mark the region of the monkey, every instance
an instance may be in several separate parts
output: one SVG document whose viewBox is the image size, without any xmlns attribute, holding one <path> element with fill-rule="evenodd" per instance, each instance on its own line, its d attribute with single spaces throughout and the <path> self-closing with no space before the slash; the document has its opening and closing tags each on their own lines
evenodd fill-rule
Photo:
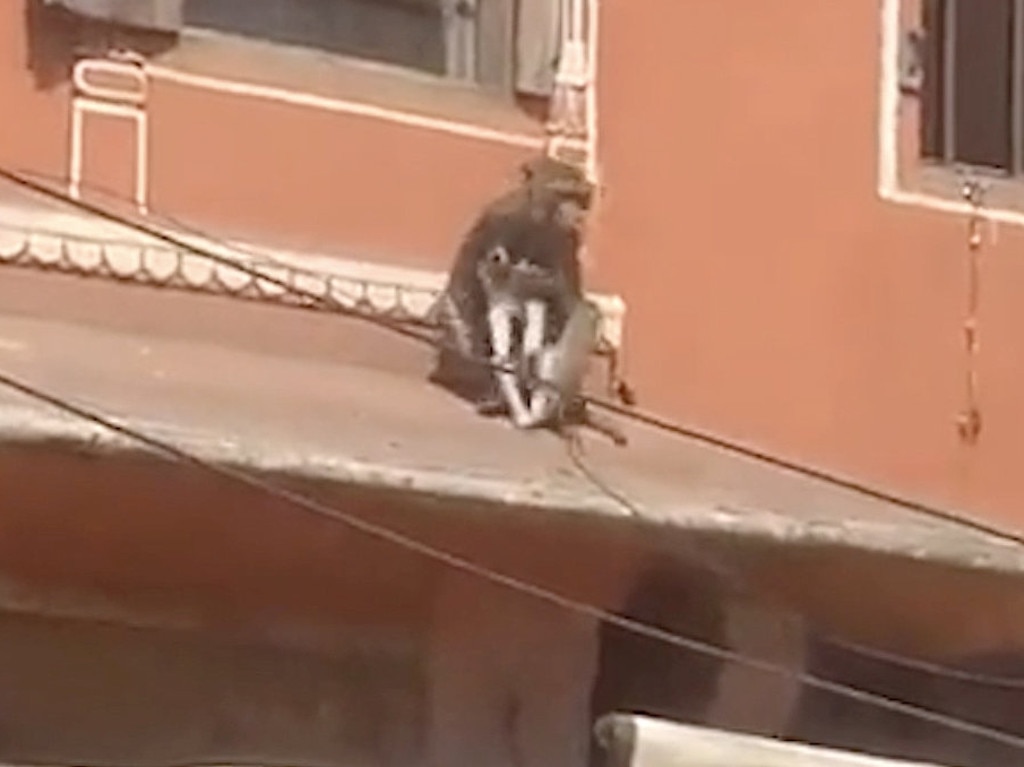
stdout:
<svg viewBox="0 0 1024 767">
<path fill-rule="evenodd" d="M 489 251 L 487 257 L 478 262 L 477 275 L 487 301 L 487 318 L 494 364 L 499 397 L 517 428 L 550 427 L 563 434 L 567 425 L 586 425 L 608 436 L 618 446 L 626 445 L 625 435 L 610 422 L 595 415 L 579 397 L 602 319 L 599 308 L 584 297 L 577 257 L 578 246 L 576 222 L 565 219 L 531 219 L 514 221 L 504 232 L 505 239 Z M 516 321 L 523 325 L 518 355 L 512 354 Z M 526 388 L 525 399 L 519 388 Z M 515 373 L 507 369 L 512 363 Z"/>
<path fill-rule="evenodd" d="M 499 382 L 485 363 L 494 356 L 492 332 L 488 314 L 491 305 L 481 283 L 479 264 L 494 255 L 496 245 L 503 243 L 506 254 L 517 254 L 516 261 L 528 260 L 552 268 L 570 287 L 580 282 L 578 256 L 580 222 L 591 204 L 592 188 L 579 169 L 544 155 L 521 165 L 521 184 L 486 207 L 463 238 L 450 271 L 446 286 L 426 318 L 440 330 L 440 348 L 429 380 L 474 403 L 479 414 L 496 415 L 508 412 L 508 397 L 501 394 Z M 534 350 L 541 345 L 541 330 L 548 325 L 539 304 L 533 302 L 529 318 L 523 318 L 527 330 L 524 345 Z"/>
<path fill-rule="evenodd" d="M 545 156 L 524 163 L 521 168 L 522 180 L 520 186 L 506 193 L 485 208 L 463 240 L 450 273 L 447 286 L 427 316 L 444 329 L 463 353 L 479 350 L 479 338 L 472 338 L 475 323 L 482 308 L 482 298 L 476 282 L 475 263 L 485 254 L 493 239 L 517 219 L 524 217 L 537 221 L 553 219 L 573 230 L 575 224 L 573 207 L 589 208 L 591 189 L 577 168 Z M 442 356 L 437 367 L 444 368 L 451 359 Z"/>
<path fill-rule="evenodd" d="M 530 393 L 528 418 L 519 423 L 522 428 L 550 427 L 563 436 L 567 436 L 566 428 L 572 425 L 585 425 L 605 435 L 616 445 L 622 447 L 628 443 L 626 435 L 609 421 L 599 417 L 589 409 L 586 402 L 579 397 L 601 322 L 600 309 L 591 301 L 580 295 L 575 300 L 558 338 L 531 354 L 523 354 L 519 376 L 525 382 Z"/>
</svg>

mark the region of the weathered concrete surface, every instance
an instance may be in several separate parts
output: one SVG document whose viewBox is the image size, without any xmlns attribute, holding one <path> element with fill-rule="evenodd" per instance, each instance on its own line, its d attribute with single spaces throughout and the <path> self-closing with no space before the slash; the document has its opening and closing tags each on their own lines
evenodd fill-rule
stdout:
<svg viewBox="0 0 1024 767">
<path fill-rule="evenodd" d="M 391 767 L 414 764 L 424 725 L 425 682 L 412 634 L 407 648 L 396 654 L 377 647 L 344 652 L 335 657 L 297 652 L 213 635 L 170 631 L 143 631 L 92 622 L 56 620 L 0 613 L 0 710 L 0 755 L 6 764 L 90 764 L 99 767 L 139 767 L 189 763 L 322 765 L 355 764 Z"/>
<path fill-rule="evenodd" d="M 0 710 L 17 709 L 18 716 L 0 716 L 0 761 L 16 757 L 26 763 L 146 765 L 161 759 L 311 765 L 342 762 L 367 765 L 418 764 L 424 719 L 455 721 L 468 713 L 489 724 L 487 738 L 503 731 L 505 695 L 490 684 L 491 699 L 463 681 L 500 679 L 528 717 L 540 705 L 553 734 L 543 744 L 554 748 L 569 735 L 586 736 L 585 708 L 550 699 L 545 673 L 516 680 L 503 673 L 510 657 L 523 668 L 546 657 L 577 657 L 578 631 L 565 635 L 552 613 L 571 625 L 577 617 L 502 589 L 437 590 L 442 565 L 403 549 L 202 471 L 135 453 L 96 454 L 6 443 L 0 452 L 0 609 L 18 614 L 6 622 L 0 611 Z M 628 580 L 632 557 L 629 530 L 591 524 L 583 515 L 527 515 L 417 501 L 417 497 L 321 482 L 295 482 L 288 484 L 356 516 L 540 586 L 610 608 Z M 585 689 L 594 670 L 565 666 L 569 682 Z M 52 618 L 65 619 L 55 638 L 47 629 L 14 630 L 25 621 L 37 625 Z M 518 650 L 527 636 L 549 646 L 525 659 Z M 256 646 L 234 664 L 220 647 Z M 516 636 L 484 630 L 513 621 Z M 166 629 L 184 639 L 162 641 Z"/>
<path fill-rule="evenodd" d="M 253 319 L 248 346 L 231 343 L 230 331 L 209 325 L 211 341 L 197 339 L 201 327 L 176 336 L 171 316 L 185 323 L 227 317 L 241 307 L 231 302 L 70 281 L 65 278 L 16 276 L 8 282 L 98 302 L 89 322 L 45 321 L 10 312 L 0 318 L 0 369 L 204 456 L 307 479 L 306 485 L 337 488 L 324 496 L 333 504 L 527 579 L 602 605 L 615 605 L 612 593 L 629 579 L 629 552 L 620 553 L 605 540 L 583 544 L 581 531 L 596 528 L 620 533 L 647 525 L 742 534 L 755 541 L 851 545 L 1012 570 L 1020 568 L 1013 548 L 987 544 L 982 538 L 677 439 L 633 431 L 634 446 L 625 452 L 593 443 L 590 458 L 610 483 L 641 505 L 641 520 L 633 519 L 573 471 L 556 440 L 480 420 L 415 376 L 318 359 L 301 345 L 304 322 L 345 324 L 343 320 L 245 306 Z M 3 529 L 5 570 L 17 560 L 27 581 L 42 552 L 65 567 L 68 581 L 81 583 L 87 576 L 101 593 L 158 603 L 153 610 L 190 605 L 184 624 L 241 623 L 263 638 L 268 631 L 313 624 L 322 638 L 340 635 L 353 618 L 422 630 L 430 614 L 428 593 L 437 569 L 404 559 L 384 545 L 354 548 L 348 531 L 330 522 L 281 513 L 283 506 L 192 471 L 172 472 L 125 450 L 131 446 L 101 431 L 9 392 L 0 394 L 0 423 L 8 437 L 0 464 L 4 497 L 17 529 Z M 834 612 L 858 613 L 890 639 L 897 630 L 889 609 L 909 624 L 932 611 L 943 615 L 938 631 L 945 638 L 952 615 L 958 632 L 969 620 L 997 615 L 977 600 L 949 593 L 935 610 L 918 600 L 906 607 L 914 592 L 934 595 L 940 588 L 931 568 L 884 577 L 877 593 L 866 576 L 878 568 L 877 557 L 850 569 L 852 556 L 829 557 L 819 570 L 801 570 L 813 548 L 785 551 L 789 584 L 810 582 Z M 419 513 L 417 501 L 448 510 L 477 508 L 475 531 L 441 533 L 440 516 Z M 138 306 L 118 330 L 93 319 L 120 302 L 143 296 L 168 314 Z M 533 526 L 538 534 L 485 523 L 503 505 L 517 508 L 518 525 Z M 402 496 L 401 525 L 384 504 L 361 501 L 354 491 Z M 254 349 L 265 326 L 275 326 L 274 345 L 294 340 L 294 354 Z M 127 324 L 165 322 L 165 331 L 133 334 Z M 32 446 L 60 444 L 76 450 L 39 452 L 31 462 Z M 399 356 L 403 345 L 381 334 L 377 343 Z M 119 461 L 91 461 L 89 453 L 116 450 Z M 166 484 L 132 474 L 148 465 Z M 715 715 L 746 720 L 746 711 L 717 710 Z M 383 568 L 378 547 L 398 560 Z M 75 311 L 75 304 L 54 304 L 54 313 Z M 573 534 L 552 535 L 551 529 L 571 525 Z M 911 597 L 887 600 L 895 591 L 907 591 Z M 480 667 L 481 678 L 502 671 Z M 463 638 L 454 625 L 455 649 Z"/>
<path fill-rule="evenodd" d="M 601 491 L 572 467 L 561 444 L 546 434 L 519 434 L 502 422 L 480 420 L 459 403 L 417 378 L 296 355 L 266 354 L 164 335 L 132 334 L 10 315 L 0 318 L 0 370 L 209 459 L 244 465 L 253 469 L 465 499 L 480 498 L 518 506 L 619 517 L 637 517 L 639 522 L 760 537 L 780 542 L 847 545 L 978 567 L 1017 570 L 1024 564 L 1024 550 L 960 528 L 681 439 L 628 427 L 633 446 L 623 451 L 591 440 L 588 461 L 607 483 L 631 500 L 631 510 Z M 64 440 L 97 449 L 134 447 L 106 430 L 6 390 L 0 394 L 0 429 L 7 441 Z M 383 355 L 412 354 L 405 342 L 374 330 Z M 186 316 L 201 297 L 177 295 L 159 297 Z M 346 325 L 346 319 L 317 317 L 315 321 Z M 103 290 L 141 293 L 145 291 L 103 285 Z M 261 328 L 253 325 L 249 343 L 258 342 Z M 35 287 L 42 290 L 61 280 L 52 277 Z M 273 314 L 296 314 L 312 322 L 307 313 L 278 310 Z M 293 342 L 301 343 L 301 324 L 297 322 Z M 248 305 L 250 314 L 270 310 Z"/>
<path fill-rule="evenodd" d="M 484 764 L 501 767 L 561 765 L 565 767 L 587 767 L 590 735 L 590 695 L 598 670 L 598 621 L 493 585 L 461 573 L 447 572 L 441 578 L 436 600 L 429 658 L 431 729 L 428 736 L 425 764 L 431 767 L 465 764 Z"/>
<path fill-rule="evenodd" d="M 3 323 L 9 341 L 0 343 L 0 364 L 60 393 L 80 397 L 210 458 L 308 476 L 469 499 L 477 498 L 530 507 L 579 511 L 694 529 L 749 535 L 780 542 L 851 546 L 965 566 L 1017 571 L 1024 563 L 1024 547 L 999 542 L 949 524 L 685 440 L 632 428 L 633 447 L 621 452 L 594 440 L 589 461 L 610 485 L 634 502 L 629 510 L 580 476 L 566 459 L 562 446 L 545 435 L 516 433 L 501 423 L 483 421 L 422 380 L 428 364 L 427 351 L 378 329 L 332 315 L 207 296 L 115 285 L 106 280 L 70 278 L 11 268 L 0 282 L 0 313 L 16 314 Z M 11 439 L 69 439 L 100 447 L 110 440 L 92 428 L 29 407 L 23 398 L 0 397 L 0 420 Z M 50 231 L 86 231 L 111 240 L 138 238 L 128 229 L 105 223 L 6 182 L 0 184 L 0 207 L 38 213 Z M 83 325 L 112 332 L 91 332 L 69 325 Z"/>
</svg>

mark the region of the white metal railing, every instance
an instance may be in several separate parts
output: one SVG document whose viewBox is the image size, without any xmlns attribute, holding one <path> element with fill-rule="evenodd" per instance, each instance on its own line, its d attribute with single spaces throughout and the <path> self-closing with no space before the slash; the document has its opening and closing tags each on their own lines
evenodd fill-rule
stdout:
<svg viewBox="0 0 1024 767">
<path fill-rule="evenodd" d="M 133 199 L 138 210 L 145 213 L 148 206 L 148 147 L 149 135 L 146 105 L 148 94 L 148 80 L 142 58 L 128 53 L 119 52 L 106 59 L 82 59 L 75 63 L 72 74 L 72 86 L 69 167 L 69 195 L 76 200 L 80 197 L 84 162 L 85 115 L 96 115 L 127 120 L 133 125 L 135 143 Z"/>
<path fill-rule="evenodd" d="M 422 321 L 444 287 L 446 276 L 443 272 L 390 266 L 336 255 L 296 253 L 248 243 L 226 243 L 151 222 L 146 222 L 178 239 L 237 262 L 248 270 L 256 270 L 274 279 L 270 282 L 115 225 L 107 225 L 77 214 L 0 207 L 0 265 L 41 268 L 130 282 L 229 295 L 254 300 L 304 305 L 310 303 L 288 294 L 276 281 L 285 280 L 303 292 L 319 295 L 336 305 L 394 319 Z M 616 295 L 590 294 L 602 313 L 599 352 L 613 356 L 623 344 L 625 303 Z"/>
</svg>

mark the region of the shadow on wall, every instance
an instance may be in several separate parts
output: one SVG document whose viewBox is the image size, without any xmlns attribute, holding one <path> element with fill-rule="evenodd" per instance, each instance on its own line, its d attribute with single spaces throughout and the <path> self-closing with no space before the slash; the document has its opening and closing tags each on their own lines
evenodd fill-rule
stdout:
<svg viewBox="0 0 1024 767">
<path fill-rule="evenodd" d="M 177 34 L 132 28 L 86 18 L 70 12 L 62 7 L 46 4 L 41 0 L 28 0 L 25 4 L 25 25 L 27 40 L 27 55 L 26 66 L 32 73 L 36 87 L 42 90 L 54 88 L 68 81 L 75 61 L 83 57 L 102 56 L 115 49 L 128 49 L 147 57 L 163 53 L 174 47 L 178 42 Z"/>
<path fill-rule="evenodd" d="M 811 643 L 808 652 L 808 673 L 830 680 L 1024 738 L 1024 723 L 1019 712 L 1024 711 L 1024 649 L 999 650 L 939 661 L 942 666 L 967 673 L 956 676 L 935 674 L 879 660 L 819 640 Z M 805 689 L 791 721 L 787 737 L 815 744 L 872 753 L 881 756 L 939 763 L 953 767 L 991 767 L 1021 763 L 1022 755 L 1017 749 L 977 736 L 823 691 Z"/>
<path fill-rule="evenodd" d="M 613 710 L 651 715 L 689 723 L 703 724 L 714 699 L 723 662 L 716 658 L 686 650 L 603 623 L 600 630 L 599 670 L 591 701 L 592 721 Z M 627 598 L 620 614 L 674 633 L 720 646 L 727 644 L 726 590 L 712 573 L 694 568 L 658 567 L 640 577 Z M 591 765 L 601 764 L 603 759 L 600 748 L 591 750 Z"/>
<path fill-rule="evenodd" d="M 868 656 L 854 648 L 811 634 L 805 639 L 804 670 L 815 676 L 1024 739 L 1024 648 L 1000 649 L 934 661 L 951 672 L 940 674 Z M 878 756 L 962 767 L 995 767 L 1023 763 L 1020 750 L 993 740 L 804 685 L 781 737 L 793 740 Z M 696 725 L 715 726 L 713 708 L 725 662 L 603 624 L 600 635 L 599 669 L 591 701 L 592 721 L 611 711 L 638 713 Z M 658 569 L 639 579 L 619 613 L 680 635 L 722 647 L 729 646 L 728 614 L 731 591 L 708 572 Z M 606 763 L 603 750 L 591 748 L 591 767 Z"/>
</svg>

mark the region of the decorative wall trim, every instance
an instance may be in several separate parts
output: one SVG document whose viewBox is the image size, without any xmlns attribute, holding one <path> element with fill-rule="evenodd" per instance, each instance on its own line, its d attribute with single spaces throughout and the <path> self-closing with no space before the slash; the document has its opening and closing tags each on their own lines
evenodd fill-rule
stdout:
<svg viewBox="0 0 1024 767">
<path fill-rule="evenodd" d="M 599 8 L 599 0 L 561 0 L 561 53 L 556 73 L 549 120 L 546 127 L 549 135 L 546 150 L 549 155 L 577 164 L 582 168 L 591 182 L 599 184 L 597 148 L 598 117 L 597 106 L 597 59 Z"/>
<path fill-rule="evenodd" d="M 208 91 L 253 98 L 371 119 L 447 134 L 469 139 L 531 149 L 541 149 L 546 142 L 542 136 L 498 130 L 473 123 L 436 117 L 407 110 L 389 108 L 355 100 L 334 98 L 250 82 L 203 75 L 155 64 L 145 64 L 145 72 L 149 77 Z"/>
<path fill-rule="evenodd" d="M 284 287 L 186 251 L 175 249 L 145 235 L 71 214 L 0 207 L 0 265 L 53 271 L 152 286 L 204 293 L 324 311 L 331 308 L 288 292 Z M 247 243 L 223 243 L 165 228 L 177 238 L 224 256 L 277 281 L 284 281 L 304 292 L 323 297 L 340 306 L 376 316 L 412 323 L 422 322 L 445 285 L 445 273 L 405 268 L 329 255 L 296 253 Z M 602 311 L 599 351 L 612 352 L 621 349 L 625 304 L 617 295 L 591 295 Z"/>
<path fill-rule="evenodd" d="M 71 121 L 69 135 L 69 195 L 76 200 L 80 198 L 83 175 L 86 115 L 97 115 L 127 120 L 132 124 L 134 143 L 134 181 L 133 200 L 138 211 L 146 213 L 148 205 L 149 181 L 149 123 L 146 105 L 148 94 L 148 79 L 142 59 L 121 55 L 110 59 L 83 59 L 76 62 L 72 74 Z M 101 80 L 106 75 L 107 83 Z"/>
</svg>

